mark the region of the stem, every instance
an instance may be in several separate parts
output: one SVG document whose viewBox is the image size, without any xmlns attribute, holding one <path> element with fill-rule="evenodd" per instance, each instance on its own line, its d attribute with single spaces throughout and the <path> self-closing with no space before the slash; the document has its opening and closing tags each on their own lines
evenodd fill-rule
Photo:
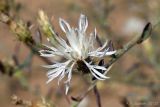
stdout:
<svg viewBox="0 0 160 107">
<path fill-rule="evenodd" d="M 112 58 L 106 66 L 108 68 L 109 67 L 115 62 L 129 50 L 137 44 L 140 44 L 141 43 L 149 37 L 151 36 L 152 27 L 151 23 L 147 23 L 144 29 L 143 30 L 142 34 L 140 35 L 142 36 L 137 36 L 130 41 L 125 45 L 124 45 L 122 49 L 118 50 L 115 55 L 115 58 Z"/>
<path fill-rule="evenodd" d="M 103 107 L 101 105 L 101 101 L 100 94 L 96 85 L 95 85 L 93 89 L 95 94 L 98 107 Z"/>
</svg>

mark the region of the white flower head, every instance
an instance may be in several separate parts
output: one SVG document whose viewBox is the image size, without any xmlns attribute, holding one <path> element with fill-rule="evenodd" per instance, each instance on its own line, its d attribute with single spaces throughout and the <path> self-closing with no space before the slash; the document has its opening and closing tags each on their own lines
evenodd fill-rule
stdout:
<svg viewBox="0 0 160 107">
<path fill-rule="evenodd" d="M 52 32 L 53 36 L 49 38 L 48 38 L 52 45 L 53 46 L 49 46 L 45 45 L 46 48 L 48 48 L 44 50 L 40 50 L 40 55 L 44 57 L 53 57 L 58 56 L 63 57 L 67 60 L 63 62 L 58 62 L 51 65 L 43 66 L 50 69 L 51 69 L 47 74 L 48 78 L 49 78 L 47 82 L 48 83 L 54 79 L 54 78 L 59 77 L 58 82 L 61 80 L 67 75 L 67 80 L 65 81 L 66 91 L 66 95 L 67 93 L 69 88 L 70 82 L 72 75 L 72 71 L 75 64 L 83 63 L 83 64 L 96 79 L 100 80 L 104 80 L 108 78 L 106 75 L 101 72 L 99 72 L 100 70 L 107 71 L 110 69 L 106 68 L 102 65 L 96 65 L 92 63 L 92 60 L 88 60 L 86 59 L 91 59 L 95 57 L 102 58 L 106 56 L 112 55 L 117 51 L 109 51 L 109 46 L 107 49 L 107 41 L 106 44 L 105 42 L 103 46 L 96 49 L 94 47 L 94 43 L 96 39 L 96 29 L 94 30 L 95 31 L 88 36 L 87 36 L 86 32 L 88 25 L 88 21 L 86 16 L 82 14 L 81 13 L 78 24 L 78 28 L 73 28 L 64 20 L 60 18 L 59 21 L 60 26 L 63 31 L 66 35 L 67 39 L 67 42 L 55 33 L 53 29 L 51 27 L 50 29 Z"/>
</svg>

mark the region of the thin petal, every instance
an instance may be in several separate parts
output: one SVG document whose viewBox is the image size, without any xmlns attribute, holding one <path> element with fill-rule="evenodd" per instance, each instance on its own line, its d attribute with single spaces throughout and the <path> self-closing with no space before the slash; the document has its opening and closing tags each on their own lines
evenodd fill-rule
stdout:
<svg viewBox="0 0 160 107">
<path fill-rule="evenodd" d="M 52 46 L 47 46 L 49 45 L 42 44 L 43 46 L 54 51 L 59 51 L 57 49 Z"/>
<path fill-rule="evenodd" d="M 94 36 L 96 39 L 97 33 L 97 31 L 95 27 L 94 32 Z"/>
<path fill-rule="evenodd" d="M 79 41 L 77 35 L 77 30 L 75 29 L 71 29 L 71 31 L 67 33 L 66 34 L 67 38 L 69 42 L 69 43 L 74 50 L 80 53 L 81 50 L 79 48 Z"/>
<path fill-rule="evenodd" d="M 52 54 L 60 56 L 63 56 L 64 54 L 65 53 L 61 50 L 60 52 L 59 49 L 54 48 L 56 47 L 45 45 L 43 43 L 43 47 L 44 46 L 50 50 L 54 51 L 52 53 Z"/>
<path fill-rule="evenodd" d="M 99 77 L 92 71 L 91 70 L 92 75 L 99 80 L 106 80 L 104 79 Z"/>
<path fill-rule="evenodd" d="M 93 75 L 94 76 L 98 79 L 100 80 L 104 80 L 108 78 L 109 77 L 107 77 L 95 69 L 94 69 L 93 65 L 91 65 L 84 60 L 84 62 L 90 70 Z M 98 76 L 99 76 L 99 77 L 98 78 Z"/>
<path fill-rule="evenodd" d="M 89 56 L 92 56 L 101 57 L 103 53 L 105 55 L 103 52 L 99 52 L 102 50 L 107 46 L 108 42 L 107 41 L 102 45 L 104 46 L 100 47 L 94 51 L 88 53 Z M 110 48 L 105 49 L 108 50 Z"/>
<path fill-rule="evenodd" d="M 102 52 L 98 51 L 93 51 L 87 54 L 90 56 L 99 57 L 109 56 L 112 55 L 116 53 L 116 49 L 115 51 L 109 51 L 109 48 L 108 48 L 103 51 Z"/>
<path fill-rule="evenodd" d="M 107 46 L 108 42 L 107 40 L 103 45 L 103 46 L 97 49 L 96 51 L 101 51 L 102 50 Z"/>
<path fill-rule="evenodd" d="M 49 77 L 53 77 L 51 76 L 58 72 L 62 71 L 64 68 L 62 67 L 58 67 L 60 68 L 56 68 L 52 70 L 49 70 L 47 73 L 48 78 Z"/>
<path fill-rule="evenodd" d="M 40 56 L 47 57 L 51 57 L 55 56 L 54 52 L 53 51 L 45 50 L 41 50 L 39 51 L 40 55 Z"/>
<path fill-rule="evenodd" d="M 109 51 L 108 53 L 107 51 L 105 55 L 107 56 L 112 55 L 116 53 L 116 51 Z"/>
<path fill-rule="evenodd" d="M 59 44 L 65 48 L 70 48 L 64 39 L 63 39 L 59 36 L 52 30 L 51 30 L 54 35 L 55 39 L 57 40 Z M 67 22 L 66 21 L 66 23 L 67 23 Z M 69 24 L 68 23 L 68 25 L 69 25 Z"/>
<path fill-rule="evenodd" d="M 71 61 L 72 60 L 69 60 L 63 63 L 60 63 L 53 65 L 53 67 L 58 66 L 58 67 L 54 69 L 49 71 L 47 74 L 47 76 L 53 75 L 51 74 L 57 71 L 59 72 L 64 69 L 65 70 L 67 66 Z"/>
<path fill-rule="evenodd" d="M 93 65 L 92 64 L 93 68 L 101 70 L 108 70 L 106 68 L 102 66 Z"/>
<path fill-rule="evenodd" d="M 107 79 L 108 78 L 97 70 L 93 68 L 91 68 L 93 72 L 101 78 L 103 79 Z"/>
<path fill-rule="evenodd" d="M 90 33 L 89 40 L 87 42 L 88 47 L 87 47 L 89 50 L 90 53 L 94 48 L 94 43 L 96 40 L 96 30 L 95 28 L 94 32 Z"/>
<path fill-rule="evenodd" d="M 60 26 L 61 28 L 65 33 L 70 32 L 71 28 L 69 24 L 64 20 L 60 18 L 59 21 Z"/>
<path fill-rule="evenodd" d="M 42 67 L 49 68 L 53 68 L 51 69 L 56 68 L 63 66 L 62 65 L 62 63 L 57 63 L 55 64 L 49 65 L 45 65 Z"/>
<path fill-rule="evenodd" d="M 72 70 L 75 63 L 74 63 L 70 66 L 72 67 L 69 67 L 68 71 L 67 69 L 68 77 L 67 81 L 64 82 L 70 82 L 70 81 L 72 77 Z"/>
<path fill-rule="evenodd" d="M 49 75 L 49 80 L 46 82 L 47 84 L 53 80 L 55 78 L 61 74 L 60 70 L 59 72 L 57 72 L 55 73 L 50 76 Z"/>
<path fill-rule="evenodd" d="M 58 80 L 58 86 L 60 82 L 65 76 L 65 70 L 63 70 Z"/>
<path fill-rule="evenodd" d="M 68 90 L 69 92 L 70 83 L 71 82 L 67 82 L 66 84 L 65 82 L 65 93 L 67 96 Z"/>
<path fill-rule="evenodd" d="M 82 14 L 81 13 L 79 20 L 79 30 L 84 33 L 86 30 L 88 26 L 88 21 L 86 16 Z"/>
</svg>

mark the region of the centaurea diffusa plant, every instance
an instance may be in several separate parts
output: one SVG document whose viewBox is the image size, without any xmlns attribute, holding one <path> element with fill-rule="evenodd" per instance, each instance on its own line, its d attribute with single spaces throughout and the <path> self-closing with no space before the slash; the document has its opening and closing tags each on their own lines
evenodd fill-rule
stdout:
<svg viewBox="0 0 160 107">
<path fill-rule="evenodd" d="M 22 21 L 23 20 L 16 20 L 9 14 L 3 11 L 0 11 L 0 22 L 2 22 L 6 24 L 15 35 L 16 38 L 20 41 L 24 43 L 31 51 L 32 54 L 32 51 L 34 55 L 37 55 L 38 52 L 38 57 L 39 57 L 44 61 L 49 64 L 53 64 L 49 60 L 44 57 L 41 57 L 39 54 L 39 48 L 41 45 L 41 33 L 39 33 L 39 30 L 40 29 L 36 30 L 38 33 L 36 36 L 38 36 L 39 42 L 37 42 L 32 38 L 30 28 L 30 23 Z M 150 23 L 148 23 L 143 30 L 143 33 L 140 35 L 134 35 L 136 36 L 132 39 L 126 44 L 114 53 L 113 57 L 110 58 L 112 59 L 108 61 L 107 65 L 104 65 L 107 68 L 113 64 L 121 57 L 131 49 L 133 49 L 131 48 L 137 45 L 135 44 L 140 44 L 144 41 L 149 37 L 151 36 L 152 29 L 152 24 Z M 97 91 L 96 84 L 98 80 L 97 78 L 96 81 L 94 76 L 92 83 L 84 93 L 81 94 L 77 97 L 71 97 L 72 100 L 78 102 L 74 104 L 77 105 L 78 105 L 78 103 L 82 101 L 88 93 L 93 89 L 97 99 L 97 104 L 99 105 L 101 104 L 100 99 L 99 92 Z M 39 21 L 41 25 L 43 32 L 51 41 L 53 34 L 51 28 L 52 28 L 50 23 L 49 23 L 48 19 L 44 13 L 42 12 L 40 13 L 42 16 Z M 20 68 L 20 71 L 23 68 L 18 66 L 20 65 L 17 63 L 16 63 L 17 65 L 12 66 L 14 65 L 4 66 L 6 65 L 5 62 L 1 61 L 0 60 L 1 64 L 0 71 L 3 73 L 8 75 L 7 71 L 9 70 L 9 72 L 13 72 L 14 74 L 18 72 L 19 74 L 19 70 Z M 78 61 L 81 63 L 78 63 L 74 64 L 83 68 L 80 70 L 84 70 L 84 72 L 91 72 L 83 61 Z M 19 105 L 27 104 L 22 101 L 23 100 L 17 100 L 19 101 L 14 104 Z M 84 60 L 88 62 L 93 61 L 93 55 L 90 60 L 90 57 Z M 102 66 L 103 60 L 100 60 L 98 65 L 101 66 Z M 23 75 L 22 80 L 19 80 L 20 82 L 24 80 L 24 75 L 22 74 L 21 73 L 22 77 Z M 103 70 L 100 70 L 98 69 L 99 72 L 105 74 Z M 18 60 L 13 58 L 13 59 L 15 62 Z M 151 98 L 147 98 L 149 102 L 152 97 Z M 94 65 L 95 63 L 93 62 L 90 64 Z M 26 66 L 29 67 L 26 64 L 22 66 Z M 155 29 L 156 24 L 153 27 Z M 152 85 L 151 87 L 151 92 L 152 90 Z M 42 105 L 37 105 L 38 107 Z M 33 104 L 34 104 L 35 107 L 35 101 Z M 19 69 L 17 71 L 17 68 L 19 68 Z M 97 15 L 100 16 L 101 18 L 101 15 Z M 50 50 L 49 48 L 46 49 Z M 155 92 L 156 91 L 152 92 L 155 93 Z M 106 27 L 101 27 L 104 28 Z M 87 37 L 89 36 L 88 34 Z M 7 69 L 10 68 L 12 69 Z M 106 72 L 108 71 L 107 69 Z"/>
<path fill-rule="evenodd" d="M 73 67 L 77 66 L 81 70 L 84 72 L 88 72 L 89 71 L 96 79 L 100 80 L 104 80 L 110 77 L 105 76 L 106 72 L 110 69 L 107 68 L 103 65 L 97 65 L 93 63 L 93 59 L 96 57 L 101 59 L 107 56 L 113 55 L 117 51 L 110 51 L 109 47 L 107 47 L 108 41 L 105 42 L 103 46 L 96 49 L 95 45 L 97 32 L 96 33 L 96 29 L 88 36 L 86 32 L 88 25 L 88 21 L 86 16 L 82 14 L 80 16 L 78 24 L 78 28 L 73 28 L 64 20 L 60 18 L 59 20 L 59 24 L 61 28 L 65 34 L 67 38 L 67 41 L 62 38 L 59 36 L 57 34 L 53 29 L 47 17 L 42 10 L 39 13 L 39 22 L 41 26 L 43 31 L 48 38 L 46 39 L 50 42 L 52 46 L 43 45 L 47 48 L 39 51 L 41 56 L 46 57 L 54 57 L 59 56 L 65 58 L 65 62 L 57 62 L 51 65 L 49 65 L 43 66 L 50 69 L 52 69 L 48 71 L 47 75 L 49 79 L 48 79 L 47 83 L 51 82 L 54 78 L 59 77 L 58 82 L 58 84 L 67 74 L 67 80 L 63 83 L 65 83 L 66 89 L 65 93 L 67 94 L 69 87 L 72 75 Z M 105 74 L 104 74 L 100 71 L 105 71 Z"/>
</svg>

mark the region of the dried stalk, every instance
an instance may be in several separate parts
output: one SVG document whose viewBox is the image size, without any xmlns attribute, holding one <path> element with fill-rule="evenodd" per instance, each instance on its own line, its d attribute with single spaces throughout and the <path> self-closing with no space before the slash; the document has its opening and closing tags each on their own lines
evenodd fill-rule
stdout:
<svg viewBox="0 0 160 107">
<path fill-rule="evenodd" d="M 93 89 L 95 94 L 98 107 L 103 107 L 101 105 L 101 101 L 100 94 L 96 85 Z"/>
<path fill-rule="evenodd" d="M 13 95 L 12 97 L 11 95 L 11 100 L 13 104 L 18 106 L 25 107 L 54 107 L 54 105 L 53 105 L 48 102 L 43 98 L 42 97 L 40 101 L 30 101 L 22 99 L 15 95 Z"/>
<path fill-rule="evenodd" d="M 38 50 L 41 46 L 41 44 L 37 44 L 33 39 L 31 35 L 31 33 L 28 26 L 27 25 L 27 24 L 21 21 L 15 21 L 8 15 L 2 12 L 0 12 L 0 21 L 6 24 L 7 26 L 8 24 L 8 26 L 12 32 L 16 35 L 18 39 L 24 43 L 31 51 L 37 55 L 45 62 L 49 64 L 51 63 L 51 61 L 45 58 L 39 56 L 39 52 L 38 51 L 40 50 Z"/>
</svg>

